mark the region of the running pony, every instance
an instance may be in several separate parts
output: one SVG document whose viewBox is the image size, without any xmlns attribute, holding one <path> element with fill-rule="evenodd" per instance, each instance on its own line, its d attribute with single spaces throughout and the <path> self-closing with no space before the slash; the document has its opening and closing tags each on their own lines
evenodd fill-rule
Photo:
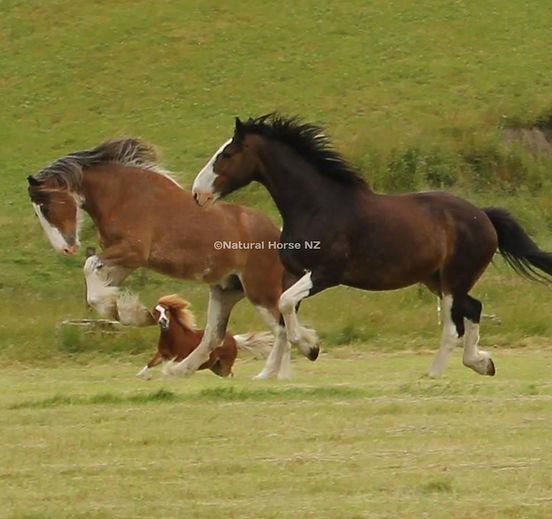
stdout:
<svg viewBox="0 0 552 519">
<path fill-rule="evenodd" d="M 300 280 L 288 276 L 279 304 L 291 343 L 301 339 L 302 333 L 297 321 L 296 309 L 301 300 L 332 286 L 342 284 L 367 290 L 391 290 L 421 282 L 442 299 L 444 323 L 439 350 L 429 371 L 430 376 L 441 375 L 458 338 L 464 337 L 463 363 L 482 375 L 495 375 L 495 367 L 488 353 L 478 349 L 479 331 L 482 303 L 468 294 L 491 260 L 497 249 L 517 272 L 530 278 L 544 280 L 552 274 L 552 254 L 540 250 L 512 215 L 502 208 L 481 209 L 462 199 L 444 192 L 425 192 L 397 195 L 380 194 L 373 192 L 363 178 L 331 146 L 320 127 L 275 114 L 245 121 L 236 120 L 233 136 L 215 154 L 197 176 L 193 185 L 194 197 L 200 206 L 209 206 L 217 199 L 253 181 L 262 183 L 275 201 L 283 220 L 281 259 L 287 271 Z"/>
<path fill-rule="evenodd" d="M 158 349 L 154 356 L 137 375 L 139 377 L 148 378 L 150 369 L 165 361 L 181 361 L 185 358 L 199 345 L 204 334 L 204 330 L 197 330 L 193 313 L 189 309 L 189 302 L 175 294 L 162 296 L 157 302 L 152 312 L 154 318 L 161 330 L 158 345 Z M 269 351 L 272 339 L 269 334 L 256 332 L 234 336 L 226 332 L 223 343 L 211 352 L 208 361 L 202 364 L 198 370 L 209 369 L 218 376 L 224 377 L 233 376 L 232 368 L 239 350 L 255 354 L 264 354 Z"/>
<path fill-rule="evenodd" d="M 272 331 L 278 345 L 259 377 L 288 376 L 289 350 L 278 307 L 283 271 L 277 251 L 268 244 L 279 240 L 279 231 L 266 216 L 254 210 L 231 204 L 221 205 L 206 213 L 194 203 L 191 193 L 182 189 L 157 163 L 157 156 L 152 146 L 138 139 L 120 139 L 106 142 L 90 150 L 75 152 L 57 160 L 34 176 L 28 176 L 28 190 L 36 214 L 54 249 L 66 255 L 75 254 L 79 247 L 79 224 L 81 211 L 87 212 L 98 230 L 102 252 L 87 259 L 84 268 L 87 285 L 87 301 L 104 316 L 121 320 L 126 324 L 154 324 L 149 311 L 140 304 L 120 315 L 117 303 L 118 288 L 127 276 L 139 267 L 145 267 L 176 278 L 208 283 L 210 288 L 206 330 L 200 344 L 186 359 L 183 366 L 177 365 L 173 371 L 181 375 L 190 375 L 207 360 L 211 351 L 220 344 L 224 337 L 230 313 L 235 304 L 245 296 L 254 304 Z M 307 342 L 300 349 L 311 359 L 317 358 Z M 220 247 L 223 243 L 253 245 L 256 247 Z"/>
</svg>

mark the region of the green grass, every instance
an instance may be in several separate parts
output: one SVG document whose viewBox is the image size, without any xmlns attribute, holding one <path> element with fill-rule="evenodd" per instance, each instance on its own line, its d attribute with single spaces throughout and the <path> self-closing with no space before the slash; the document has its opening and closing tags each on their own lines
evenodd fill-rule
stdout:
<svg viewBox="0 0 552 519">
<path fill-rule="evenodd" d="M 486 379 L 463 367 L 457 351 L 443 380 L 431 380 L 422 376 L 434 353 L 359 354 L 352 360 L 346 350 L 337 349 L 312 363 L 300 358 L 294 362 L 296 377 L 292 383 L 250 381 L 262 364 L 258 361 L 238 361 L 235 380 L 222 380 L 205 371 L 188 380 L 155 378 L 147 383 L 134 378 L 139 361 L 32 369 L 6 367 L 0 380 L 0 424 L 4 446 L 0 454 L 3 517 L 180 517 L 184 510 L 192 517 L 252 517 L 389 518 L 434 517 L 547 518 L 551 512 L 552 456 L 545 439 L 550 436 L 552 386 L 549 375 L 552 364 L 551 350 L 491 350 L 500 375 Z"/>
</svg>

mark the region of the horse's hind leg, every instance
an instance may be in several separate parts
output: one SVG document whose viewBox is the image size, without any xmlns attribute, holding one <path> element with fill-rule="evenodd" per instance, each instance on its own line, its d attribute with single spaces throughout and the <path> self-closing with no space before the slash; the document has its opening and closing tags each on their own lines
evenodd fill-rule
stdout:
<svg viewBox="0 0 552 519">
<path fill-rule="evenodd" d="M 203 364 L 208 361 L 210 353 L 221 344 L 225 336 L 227 325 L 231 311 L 237 302 L 241 300 L 244 296 L 243 290 L 239 284 L 235 284 L 225 289 L 219 285 L 214 285 L 210 287 L 210 293 L 207 316 L 207 322 L 204 335 L 199 345 L 183 360 L 168 370 L 171 374 L 179 376 L 190 376 Z"/>
<path fill-rule="evenodd" d="M 291 377 L 290 347 L 287 339 L 287 335 L 283 321 L 279 321 L 280 314 L 276 308 L 272 312 L 263 307 L 258 307 L 259 312 L 267 324 L 271 329 L 274 336 L 274 343 L 263 369 L 254 379 L 267 379 L 276 377 L 282 379 Z"/>
<path fill-rule="evenodd" d="M 487 352 L 479 350 L 477 346 L 479 339 L 479 326 L 482 308 L 481 302 L 471 296 L 467 295 L 464 301 L 463 315 L 464 335 L 464 346 L 463 361 L 464 365 L 483 375 L 495 376 L 495 366 L 490 356 Z"/>
<path fill-rule="evenodd" d="M 447 362 L 456 345 L 458 338 L 457 330 L 452 316 L 453 302 L 453 297 L 449 294 L 442 296 L 441 306 L 443 326 L 439 350 L 438 351 L 430 368 L 428 374 L 431 377 L 437 377 L 442 375 L 447 364 Z"/>
</svg>

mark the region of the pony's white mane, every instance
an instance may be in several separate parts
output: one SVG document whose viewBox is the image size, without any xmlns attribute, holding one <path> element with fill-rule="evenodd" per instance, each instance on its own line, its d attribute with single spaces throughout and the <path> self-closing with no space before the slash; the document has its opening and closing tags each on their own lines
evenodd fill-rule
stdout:
<svg viewBox="0 0 552 519">
<path fill-rule="evenodd" d="M 195 317 L 189 309 L 190 303 L 176 294 L 169 294 L 171 295 L 162 296 L 156 304 L 164 306 L 172 313 L 183 326 L 191 330 L 195 330 L 196 326 Z"/>
</svg>

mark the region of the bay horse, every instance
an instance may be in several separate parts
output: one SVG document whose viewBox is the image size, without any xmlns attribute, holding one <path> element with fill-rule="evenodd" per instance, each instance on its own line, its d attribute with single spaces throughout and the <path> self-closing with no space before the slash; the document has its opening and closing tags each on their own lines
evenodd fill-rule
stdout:
<svg viewBox="0 0 552 519">
<path fill-rule="evenodd" d="M 199 345 L 206 331 L 196 329 L 195 318 L 189 307 L 189 302 L 174 294 L 160 297 L 152 311 L 153 318 L 160 328 L 160 333 L 157 351 L 153 357 L 137 375 L 139 377 L 148 378 L 150 369 L 163 362 L 182 361 Z M 264 353 L 270 349 L 272 339 L 269 334 L 254 332 L 242 335 L 233 335 L 226 331 L 222 344 L 211 352 L 207 361 L 197 369 L 209 369 L 218 376 L 224 377 L 233 376 L 232 368 L 235 362 L 239 350 L 255 354 Z"/>
<path fill-rule="evenodd" d="M 81 210 L 87 211 L 98 231 L 102 250 L 100 254 L 89 256 L 84 266 L 88 302 L 105 317 L 119 319 L 126 324 L 155 324 L 150 313 L 142 304 L 120 314 L 117 304 L 118 287 L 131 272 L 140 267 L 148 268 L 172 277 L 210 284 L 206 330 L 199 347 L 172 370 L 178 375 L 190 375 L 209 358 L 209 353 L 223 341 L 230 313 L 235 304 L 245 296 L 253 303 L 273 333 L 277 346 L 269 357 L 258 378 L 289 377 L 289 349 L 277 304 L 282 290 L 283 268 L 276 250 L 267 245 L 279 239 L 280 232 L 268 217 L 257 211 L 232 204 L 224 204 L 207 213 L 194 203 L 191 193 L 181 188 L 169 173 L 160 168 L 155 150 L 149 143 L 136 139 L 119 139 L 105 142 L 92 149 L 69 154 L 57 160 L 34 176 L 27 177 L 29 194 L 36 214 L 51 244 L 56 251 L 68 255 L 75 254 L 79 247 L 79 226 Z M 308 358 L 315 359 L 308 342 L 299 348 Z M 226 244 L 255 244 L 251 247 L 222 247 Z"/>
<path fill-rule="evenodd" d="M 549 280 L 552 273 L 552 254 L 539 249 L 522 227 L 506 209 L 492 207 L 481 209 L 458 197 L 444 192 L 422 192 L 406 194 L 379 194 L 373 191 L 362 177 L 331 145 L 319 126 L 274 113 L 243 122 L 236 118 L 233 136 L 214 155 L 196 177 L 192 187 L 195 199 L 200 206 L 210 206 L 217 199 L 253 181 L 263 184 L 276 203 L 283 220 L 280 255 L 286 271 L 300 279 L 296 281 L 288 276 L 279 303 L 290 342 L 300 340 L 302 331 L 297 324 L 296 310 L 301 300 L 327 288 L 341 284 L 371 291 L 393 290 L 420 282 L 441 298 L 444 319 L 440 348 L 429 370 L 430 377 L 441 375 L 458 338 L 464 337 L 463 363 L 482 375 L 495 375 L 495 367 L 489 353 L 477 349 L 482 303 L 468 294 L 498 250 L 517 272 L 532 279 Z"/>
</svg>

